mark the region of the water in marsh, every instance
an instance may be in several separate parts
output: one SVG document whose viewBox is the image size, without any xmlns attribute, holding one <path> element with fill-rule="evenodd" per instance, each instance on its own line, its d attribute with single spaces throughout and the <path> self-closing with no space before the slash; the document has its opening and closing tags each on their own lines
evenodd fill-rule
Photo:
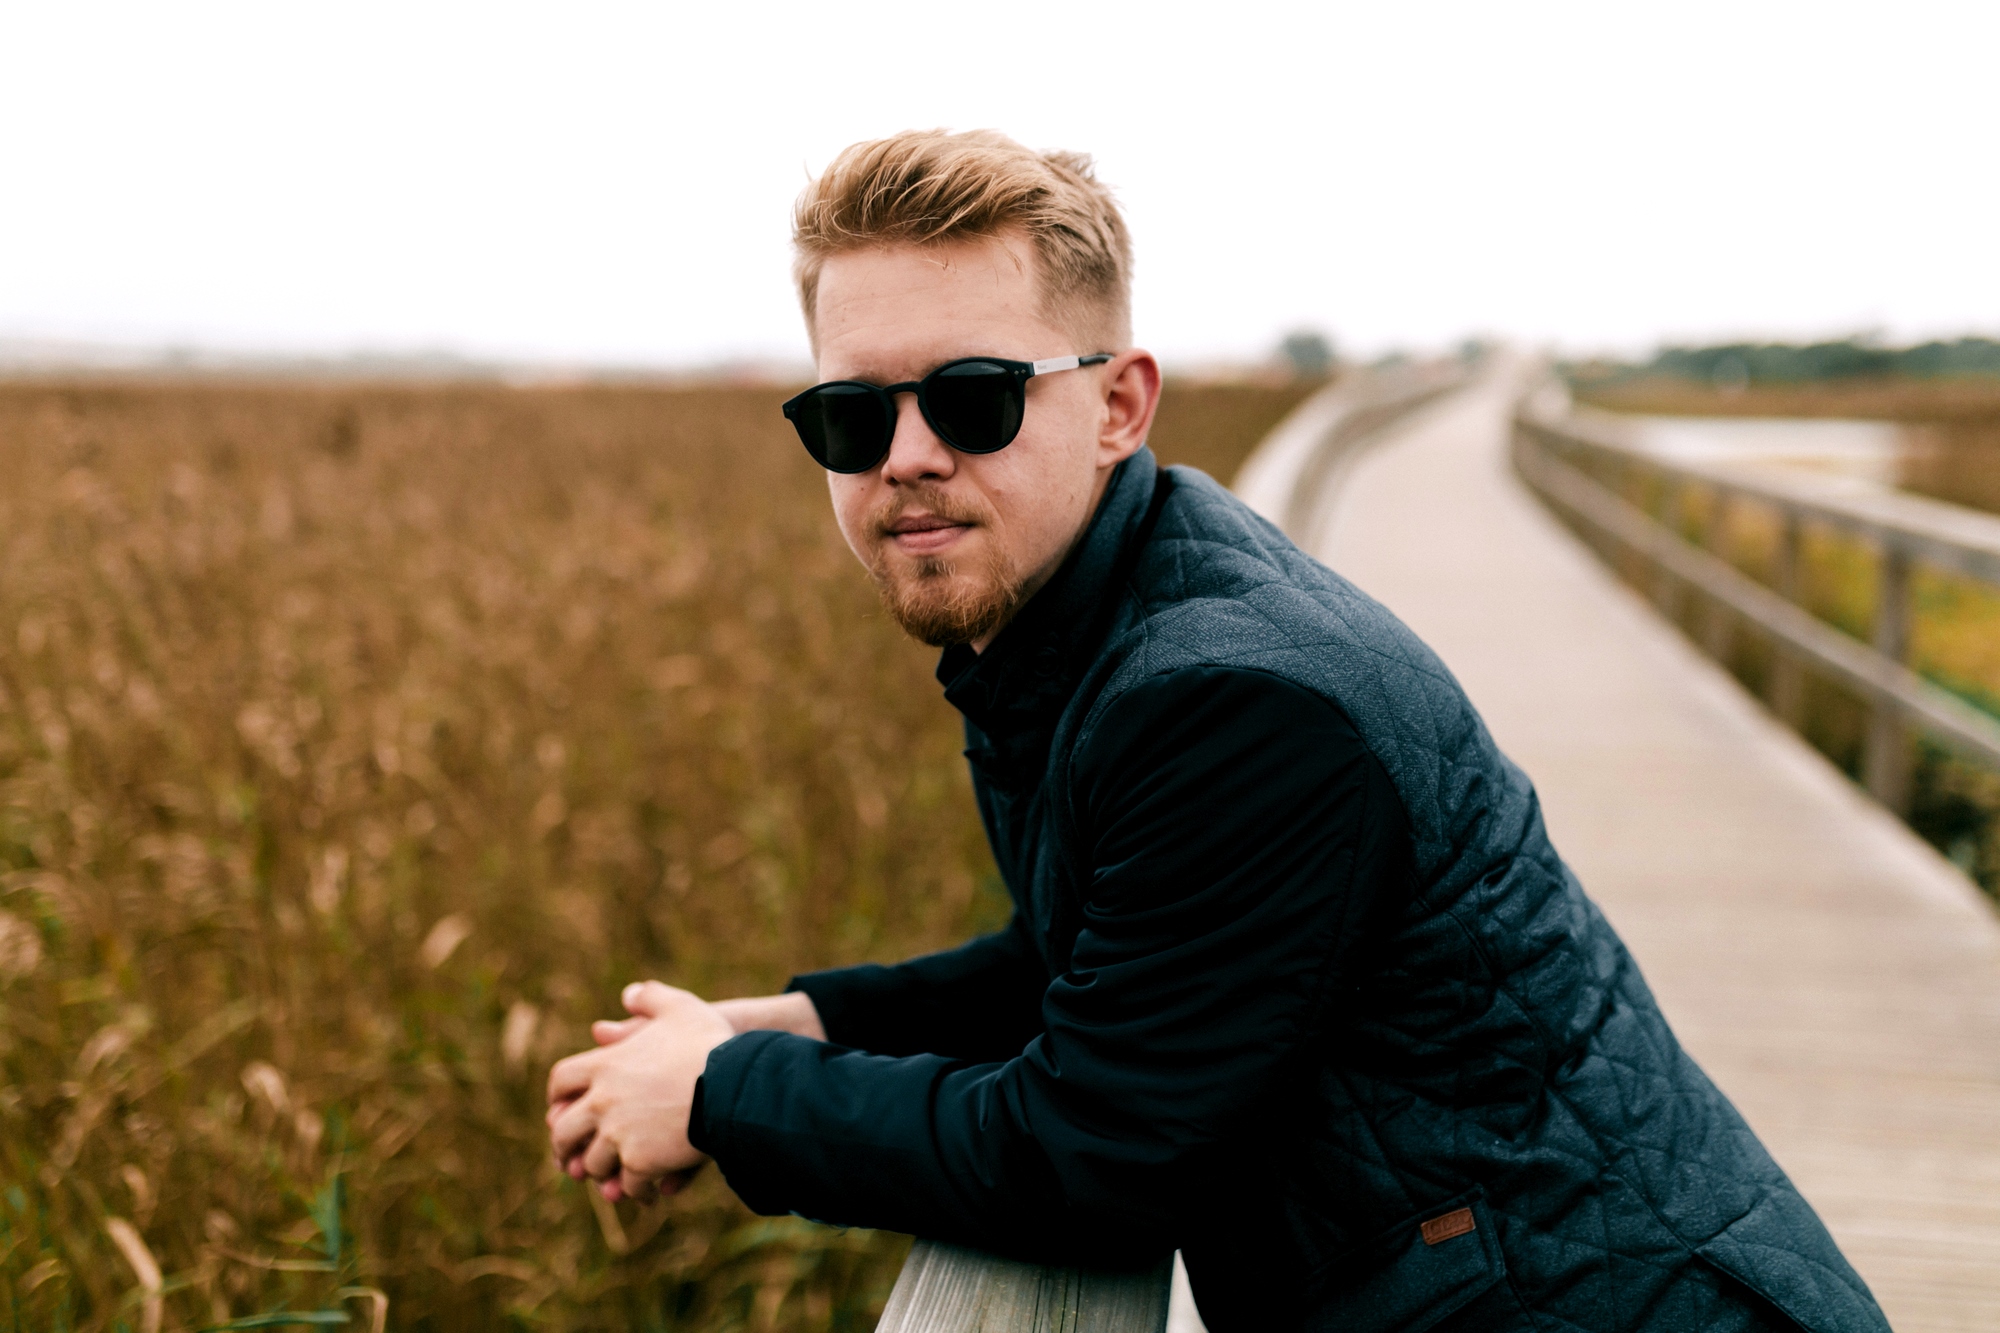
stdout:
<svg viewBox="0 0 2000 1333">
<path fill-rule="evenodd" d="M 1897 486 L 1913 428 L 1892 422 L 1861 420 L 1660 416 L 1623 417 L 1620 433 L 1629 444 L 1665 459 L 1693 463 L 1729 463 L 1804 469 L 1846 476 L 1886 486 Z"/>
</svg>

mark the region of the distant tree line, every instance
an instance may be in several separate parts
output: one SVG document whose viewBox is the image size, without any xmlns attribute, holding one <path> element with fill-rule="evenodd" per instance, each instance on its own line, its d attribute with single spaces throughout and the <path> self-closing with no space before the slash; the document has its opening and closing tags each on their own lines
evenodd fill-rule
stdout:
<svg viewBox="0 0 2000 1333">
<path fill-rule="evenodd" d="M 2000 375 L 2000 340 L 1970 337 L 1951 341 L 1933 341 L 1905 348 L 1882 347 L 1853 339 L 1804 345 L 1743 343 L 1699 348 L 1665 348 L 1648 365 L 1634 369 L 1644 373 L 1700 380 L 1724 386 L 1758 383 L 1781 384 L 1870 377 L 1927 378 Z"/>
<path fill-rule="evenodd" d="M 1322 332 L 1311 329 L 1301 329 L 1286 335 L 1280 342 L 1276 356 L 1279 363 L 1295 377 L 1306 379 L 1322 379 L 1329 375 L 1337 363 L 1337 355 L 1332 341 Z"/>
</svg>

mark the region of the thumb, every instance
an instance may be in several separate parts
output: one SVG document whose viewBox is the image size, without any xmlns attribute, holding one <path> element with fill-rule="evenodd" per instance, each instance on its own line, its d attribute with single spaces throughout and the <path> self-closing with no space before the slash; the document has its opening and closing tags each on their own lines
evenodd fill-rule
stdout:
<svg viewBox="0 0 2000 1333">
<path fill-rule="evenodd" d="M 675 1006 L 678 1000 L 690 994 L 655 980 L 629 984 L 622 993 L 621 1000 L 628 1012 L 639 1018 L 657 1018 Z"/>
</svg>

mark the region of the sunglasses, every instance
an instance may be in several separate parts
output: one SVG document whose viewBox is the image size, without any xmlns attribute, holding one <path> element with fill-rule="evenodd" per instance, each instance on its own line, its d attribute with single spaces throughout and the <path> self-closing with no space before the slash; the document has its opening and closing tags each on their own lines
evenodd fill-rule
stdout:
<svg viewBox="0 0 2000 1333">
<path fill-rule="evenodd" d="M 1026 383 L 1031 378 L 1111 361 L 1110 353 L 1026 362 L 990 357 L 967 357 L 944 363 L 919 380 L 883 386 L 857 381 L 833 381 L 815 385 L 783 404 L 784 416 L 793 423 L 807 451 L 826 470 L 846 474 L 866 472 L 880 463 L 890 450 L 897 422 L 896 394 L 915 392 L 921 414 L 932 430 L 951 447 L 966 454 L 990 454 L 1006 447 L 1017 436 L 1025 415 Z"/>
</svg>

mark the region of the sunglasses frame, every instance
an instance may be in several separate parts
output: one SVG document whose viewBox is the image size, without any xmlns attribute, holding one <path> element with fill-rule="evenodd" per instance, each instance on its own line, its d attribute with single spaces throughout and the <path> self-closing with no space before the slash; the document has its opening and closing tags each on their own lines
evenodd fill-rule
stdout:
<svg viewBox="0 0 2000 1333">
<path fill-rule="evenodd" d="M 1012 443 L 1025 419 L 1027 381 L 1035 377 L 1110 362 L 1116 354 L 1101 353 L 1058 357 L 1029 362 L 990 356 L 959 357 L 933 368 L 922 379 L 881 386 L 855 380 L 828 381 L 810 387 L 781 405 L 784 415 L 799 429 L 798 410 L 812 396 L 830 388 L 859 388 L 877 397 L 887 426 L 879 453 L 864 466 L 843 468 L 832 467 L 814 451 L 801 430 L 801 441 L 815 461 L 828 471 L 849 475 L 870 471 L 886 458 L 893 444 L 898 414 L 894 400 L 901 393 L 915 393 L 922 417 L 938 437 L 957 452 L 975 455 L 995 453 Z M 969 448 L 959 443 L 932 415 L 928 400 L 929 385 L 954 367 L 975 363 L 998 367 L 1012 376 L 1009 388 L 1019 407 L 1016 429 L 992 448 Z"/>
</svg>

